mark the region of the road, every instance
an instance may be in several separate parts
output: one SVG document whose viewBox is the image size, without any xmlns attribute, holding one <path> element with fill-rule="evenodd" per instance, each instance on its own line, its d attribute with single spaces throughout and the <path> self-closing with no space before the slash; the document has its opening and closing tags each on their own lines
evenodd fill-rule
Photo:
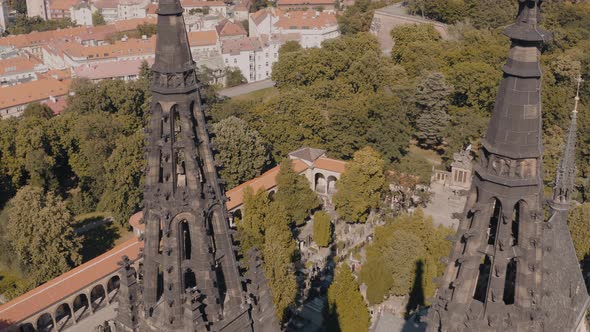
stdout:
<svg viewBox="0 0 590 332">
<path fill-rule="evenodd" d="M 251 83 L 230 88 L 224 89 L 219 91 L 219 95 L 231 98 L 232 97 L 238 96 L 256 91 L 272 87 L 275 85 L 275 82 L 271 80 L 262 81 Z"/>
</svg>

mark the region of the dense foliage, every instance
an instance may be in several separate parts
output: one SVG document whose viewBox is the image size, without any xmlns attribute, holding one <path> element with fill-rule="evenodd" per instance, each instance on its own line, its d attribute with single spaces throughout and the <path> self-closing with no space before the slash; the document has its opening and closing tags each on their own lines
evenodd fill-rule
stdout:
<svg viewBox="0 0 590 332">
<path fill-rule="evenodd" d="M 316 194 L 310 188 L 308 180 L 302 175 L 297 174 L 293 168 L 292 160 L 288 159 L 284 159 L 281 163 L 279 172 L 276 177 L 276 181 L 278 190 L 274 196 L 274 201 L 283 208 L 292 224 L 301 225 L 309 216 L 311 211 L 319 207 L 320 201 Z"/>
<path fill-rule="evenodd" d="M 451 244 L 444 238 L 454 232 L 453 229 L 434 226 L 431 218 L 425 216 L 421 210 L 417 210 L 413 215 L 403 215 L 387 221 L 386 225 L 379 227 L 375 230 L 374 241 L 367 247 L 367 262 L 364 266 L 361 273 L 361 279 L 367 286 L 367 300 L 372 304 L 379 303 L 390 294 L 402 296 L 412 292 L 412 301 L 418 299 L 416 305 L 424 305 L 425 299 L 433 296 L 435 288 L 433 278 L 443 275 L 445 265 L 439 260 L 450 252 Z"/>
<path fill-rule="evenodd" d="M 345 171 L 341 176 L 340 180 L 336 184 L 337 191 L 333 198 L 335 207 L 340 219 L 350 222 L 366 222 L 370 210 L 377 208 L 380 202 L 382 194 L 386 189 L 385 167 L 385 163 L 380 157 L 379 153 L 369 147 L 365 147 L 354 154 L 354 159 L 347 163 Z"/>
<path fill-rule="evenodd" d="M 215 143 L 217 152 L 216 159 L 221 163 L 222 167 L 220 174 L 223 179 L 227 182 L 227 187 L 232 188 L 240 184 L 257 176 L 270 165 L 270 157 L 268 145 L 256 130 L 252 129 L 244 120 L 231 116 L 213 125 L 213 130 L 214 136 L 212 140 Z"/>
<path fill-rule="evenodd" d="M 131 214 L 137 210 L 141 201 L 141 184 L 143 164 L 143 118 L 149 103 L 146 80 L 142 79 L 136 82 L 110 81 L 94 83 L 82 79 L 73 83 L 74 95 L 70 97 L 67 109 L 60 116 L 52 117 L 43 106 L 32 104 L 26 109 L 24 117 L 0 120 L 0 182 L 2 186 L 0 205 L 7 201 L 20 187 L 31 184 L 56 193 L 65 199 L 70 210 L 75 214 L 93 212 L 98 208 L 113 215 L 117 223 L 124 225 Z"/>
<path fill-rule="evenodd" d="M 568 224 L 573 239 L 574 245 L 579 261 L 582 261 L 590 258 L 590 203 L 585 203 L 578 206 L 571 210 L 568 220 Z"/>
<path fill-rule="evenodd" d="M 313 239 L 316 244 L 321 247 L 327 247 L 331 240 L 331 222 L 329 214 L 323 211 L 319 211 L 314 214 L 313 223 Z"/>
<path fill-rule="evenodd" d="M 77 26 L 70 18 L 59 19 L 53 20 L 45 20 L 39 17 L 34 17 L 30 18 L 23 14 L 17 14 L 15 17 L 14 22 L 8 25 L 7 29 L 8 33 L 14 35 L 23 34 L 27 34 L 33 31 L 45 31 L 61 29 Z"/>
<path fill-rule="evenodd" d="M 288 214 L 281 204 L 269 201 L 267 192 L 263 190 L 254 193 L 250 187 L 244 188 L 243 219 L 238 221 L 238 237 L 240 241 L 240 249 L 243 253 L 247 252 L 252 248 L 262 249 L 263 263 L 263 268 L 271 290 L 278 318 L 282 320 L 289 305 L 294 302 L 297 294 L 297 284 L 293 270 L 293 262 L 296 246 L 290 227 L 290 219 Z"/>
<path fill-rule="evenodd" d="M 17 194 L 9 203 L 6 230 L 6 237 L 10 251 L 15 256 L 10 259 L 17 262 L 33 287 L 60 275 L 81 262 L 82 257 L 79 253 L 81 246 L 80 240 L 75 234 L 72 226 L 73 218 L 62 199 L 50 192 L 46 193 L 42 188 L 31 186 L 25 186 L 19 190 Z"/>
<path fill-rule="evenodd" d="M 329 331 L 354 332 L 361 332 L 368 331 L 370 319 L 369 312 L 361 294 L 359 290 L 359 286 L 347 264 L 342 264 L 336 270 L 334 280 L 330 286 L 328 292 L 328 307 L 329 317 L 327 322 L 330 327 Z"/>
</svg>

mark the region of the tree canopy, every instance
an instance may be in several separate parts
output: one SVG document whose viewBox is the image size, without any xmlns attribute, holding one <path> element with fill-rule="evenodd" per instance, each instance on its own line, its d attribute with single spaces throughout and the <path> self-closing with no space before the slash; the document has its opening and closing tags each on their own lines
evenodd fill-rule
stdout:
<svg viewBox="0 0 590 332">
<path fill-rule="evenodd" d="M 297 174 L 293 168 L 292 160 L 286 158 L 281 163 L 279 172 L 276 177 L 276 181 L 278 190 L 274 196 L 274 201 L 284 209 L 288 217 L 294 224 L 301 225 L 309 216 L 311 211 L 320 205 L 320 200 L 310 187 L 306 178 L 302 175 Z"/>
<path fill-rule="evenodd" d="M 216 158 L 221 162 L 222 168 L 220 172 L 221 177 L 226 180 L 228 188 L 232 188 L 261 174 L 270 164 L 270 157 L 268 145 L 257 131 L 251 128 L 246 121 L 233 116 L 231 116 L 213 125 L 213 130 L 214 136 L 212 140 L 216 147 Z"/>
<path fill-rule="evenodd" d="M 382 194 L 386 188 L 386 180 L 384 172 L 385 168 L 385 163 L 381 158 L 378 152 L 369 147 L 365 147 L 354 154 L 354 159 L 347 163 L 345 171 L 341 176 L 340 180 L 336 184 L 337 191 L 333 198 L 335 207 L 340 219 L 350 222 L 365 222 L 370 210 L 378 207 Z"/>
<path fill-rule="evenodd" d="M 370 317 L 368 309 L 359 290 L 359 286 L 350 269 L 346 264 L 341 264 L 336 270 L 334 279 L 328 290 L 328 310 L 330 315 L 328 324 L 335 325 L 333 330 L 338 330 L 342 332 L 359 332 L 368 331 L 369 327 Z"/>
<path fill-rule="evenodd" d="M 57 196 L 51 192 L 46 192 L 41 188 L 30 186 L 25 186 L 19 190 L 14 198 L 9 202 L 8 213 L 8 223 L 6 227 L 10 247 L 17 256 L 22 268 L 36 286 L 59 275 L 66 272 L 74 266 L 80 264 L 82 258 L 80 254 L 81 242 L 76 236 L 72 227 L 73 219 L 64 202 Z"/>
<path fill-rule="evenodd" d="M 321 247 L 326 247 L 329 245 L 331 238 L 331 222 L 330 217 L 325 211 L 319 211 L 314 214 L 313 223 L 313 239 L 316 244 Z"/>
</svg>

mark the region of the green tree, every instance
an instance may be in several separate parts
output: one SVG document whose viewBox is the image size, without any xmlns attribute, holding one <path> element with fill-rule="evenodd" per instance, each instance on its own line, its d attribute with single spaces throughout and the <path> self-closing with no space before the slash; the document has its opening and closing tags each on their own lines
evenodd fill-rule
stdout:
<svg viewBox="0 0 590 332">
<path fill-rule="evenodd" d="M 372 304 L 380 303 L 391 294 L 400 296 L 408 294 L 411 288 L 417 288 L 421 291 L 411 294 L 420 297 L 409 301 L 424 306 L 424 299 L 433 296 L 436 287 L 433 282 L 434 278 L 440 276 L 444 273 L 445 265 L 440 262 L 440 258 L 447 256 L 451 248 L 450 244 L 445 238 L 453 232 L 452 229 L 434 226 L 430 217 L 426 218 L 421 210 L 417 210 L 414 215 L 403 215 L 388 221 L 384 226 L 378 227 L 375 231 L 375 241 L 367 247 L 367 261 L 361 272 L 361 279 L 367 286 L 367 299 Z M 417 276 L 419 264 L 421 268 L 421 274 Z"/>
<path fill-rule="evenodd" d="M 345 171 L 336 185 L 338 191 L 334 195 L 333 200 L 340 219 L 352 222 L 365 222 L 370 210 L 378 207 L 382 193 L 386 187 L 386 181 L 384 173 L 385 162 L 381 158 L 378 152 L 369 147 L 367 147 L 355 152 L 353 160 L 347 163 Z"/>
<path fill-rule="evenodd" d="M 144 23 L 137 26 L 137 30 L 139 35 L 141 36 L 145 36 L 149 38 L 157 33 L 157 24 Z"/>
<path fill-rule="evenodd" d="M 220 174 L 227 182 L 228 188 L 233 188 L 241 183 L 260 175 L 270 164 L 270 157 L 268 145 L 263 139 L 258 132 L 250 127 L 247 122 L 238 118 L 231 116 L 213 125 L 213 141 L 216 145 L 216 149 L 217 153 L 216 158 L 221 162 L 222 168 Z"/>
<path fill-rule="evenodd" d="M 279 59 L 284 55 L 289 53 L 296 52 L 302 50 L 302 48 L 299 42 L 295 41 L 288 41 L 280 47 L 278 52 L 279 54 Z"/>
<path fill-rule="evenodd" d="M 254 193 L 252 187 L 248 186 L 243 191 L 243 213 L 242 220 L 237 221 L 238 234 L 240 241 L 240 248 L 243 253 L 247 252 L 252 248 L 264 248 L 266 224 L 268 220 L 270 211 L 269 210 L 270 201 L 269 201 L 267 192 L 265 190 L 261 189 Z"/>
<path fill-rule="evenodd" d="M 25 117 L 33 117 L 37 118 L 48 119 L 54 116 L 53 111 L 47 105 L 43 104 L 35 103 L 30 103 L 25 109 L 23 115 Z"/>
<path fill-rule="evenodd" d="M 355 0 L 354 5 L 345 7 L 346 8 L 342 14 L 338 16 L 338 21 L 340 32 L 344 35 L 348 35 L 355 34 L 359 32 L 368 32 L 373 19 L 374 11 L 377 9 L 385 6 L 386 2 L 383 1 L 373 2 L 369 0 Z"/>
<path fill-rule="evenodd" d="M 313 237 L 314 241 L 318 246 L 322 247 L 326 247 L 329 245 L 331 238 L 331 224 L 330 217 L 325 211 L 319 211 L 314 214 L 313 223 Z"/>
<path fill-rule="evenodd" d="M 330 286 L 328 292 L 328 309 L 331 317 L 329 320 L 331 324 L 335 325 L 334 328 L 342 332 L 357 332 L 368 331 L 370 321 L 370 317 L 368 309 L 359 290 L 359 286 L 350 269 L 346 264 L 341 264 L 336 270 L 334 280 Z"/>
<path fill-rule="evenodd" d="M 320 205 L 319 199 L 310 187 L 308 182 L 303 175 L 297 174 L 293 168 L 292 160 L 286 158 L 281 163 L 279 172 L 276 177 L 276 181 L 278 190 L 274 197 L 275 202 L 282 206 L 291 222 L 301 226 L 309 216 L 311 211 Z"/>
<path fill-rule="evenodd" d="M 50 192 L 46 193 L 40 188 L 27 186 L 20 189 L 15 196 L 9 203 L 7 232 L 10 245 L 15 255 L 17 255 L 28 277 L 37 285 L 64 273 L 82 261 L 79 253 L 81 246 L 80 239 L 76 237 L 72 227 L 73 219 L 63 201 L 57 196 Z"/>
<path fill-rule="evenodd" d="M 578 206 L 571 210 L 568 219 L 568 224 L 572 237 L 578 260 L 581 261 L 590 257 L 590 203 L 585 203 Z"/>
<path fill-rule="evenodd" d="M 144 144 L 144 136 L 141 131 L 127 137 L 123 135 L 117 142 L 115 148 L 105 163 L 106 179 L 106 186 L 99 205 L 100 211 L 107 211 L 111 212 L 115 219 L 115 221 L 121 225 L 126 225 L 132 214 L 139 210 L 143 195 L 141 187 L 143 180 L 144 154 L 143 150 Z"/>
<path fill-rule="evenodd" d="M 501 77 L 501 72 L 490 65 L 482 62 L 463 62 L 454 66 L 451 70 L 450 83 L 454 88 L 454 104 L 460 106 L 466 106 L 479 109 L 484 111 L 491 112 L 494 106 L 496 94 Z"/>
<path fill-rule="evenodd" d="M 431 148 L 435 148 L 443 142 L 444 134 L 449 122 L 449 117 L 446 111 L 449 103 L 449 97 L 452 91 L 452 86 L 448 85 L 443 74 L 438 72 L 431 72 L 426 75 L 418 86 L 416 93 L 416 105 L 421 111 L 416 123 L 418 131 L 417 137 L 421 146 Z"/>
<path fill-rule="evenodd" d="M 97 11 L 93 12 L 92 15 L 92 22 L 93 26 L 98 26 L 105 25 L 106 23 L 106 21 L 98 9 Z"/>
<path fill-rule="evenodd" d="M 388 96 L 384 94 L 378 94 L 369 100 L 368 109 L 368 121 L 369 127 L 367 133 L 367 140 L 370 145 L 382 154 L 386 161 L 391 162 L 399 161 L 407 154 L 411 137 L 413 132 L 411 128 L 407 114 L 400 99 L 395 96 Z"/>
<path fill-rule="evenodd" d="M 247 83 L 247 79 L 243 76 L 243 74 L 239 68 L 235 67 L 233 68 L 228 68 L 225 70 L 226 82 L 226 87 L 231 88 L 229 87 L 233 87 Z"/>
<path fill-rule="evenodd" d="M 284 315 L 289 305 L 294 304 L 297 293 L 297 283 L 292 262 L 293 256 L 295 254 L 296 246 L 290 229 L 286 222 L 289 220 L 287 213 L 281 205 L 277 204 L 271 204 L 269 213 L 267 216 L 267 227 L 265 231 L 265 238 L 263 250 L 264 261 L 263 268 L 273 297 L 273 301 L 279 321 L 284 320 Z"/>
</svg>

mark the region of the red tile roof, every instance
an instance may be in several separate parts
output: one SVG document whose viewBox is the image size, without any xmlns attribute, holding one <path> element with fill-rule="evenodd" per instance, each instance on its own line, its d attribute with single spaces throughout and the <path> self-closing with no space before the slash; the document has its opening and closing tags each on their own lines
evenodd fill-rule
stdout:
<svg viewBox="0 0 590 332">
<path fill-rule="evenodd" d="M 181 4 L 183 8 L 193 8 L 214 7 L 224 7 L 226 6 L 224 2 L 222 1 L 211 1 L 191 0 L 181 0 Z"/>
<path fill-rule="evenodd" d="M 75 6 L 79 1 L 80 0 L 51 0 L 49 3 L 49 9 L 52 10 L 56 10 L 69 11 L 70 8 Z"/>
<path fill-rule="evenodd" d="M 71 82 L 70 80 L 65 80 L 61 81 L 48 78 L 19 84 L 14 86 L 4 87 L 0 88 L 0 109 L 2 109 L 35 102 L 39 102 L 47 99 L 51 96 L 56 97 L 63 96 L 69 93 L 69 89 Z"/>
<path fill-rule="evenodd" d="M 304 6 L 326 6 L 333 7 L 334 5 L 334 1 L 326 0 L 278 0 L 277 2 L 277 6 L 287 6 L 291 5 Z"/>
<path fill-rule="evenodd" d="M 36 288 L 16 298 L 0 307 L 0 318 L 10 322 L 19 322 L 37 313 L 68 296 L 77 292 L 92 283 L 118 270 L 119 268 L 118 263 L 124 254 L 133 260 L 139 258 L 139 250 L 143 243 L 136 238 L 132 238 L 109 251 L 91 260 Z"/>
<path fill-rule="evenodd" d="M 218 40 L 217 30 L 209 30 L 207 31 L 202 31 L 188 32 L 188 37 L 190 46 L 192 47 L 205 46 L 216 45 Z"/>
<path fill-rule="evenodd" d="M 241 24 L 233 22 L 227 19 L 226 19 L 222 21 L 216 26 L 216 29 L 220 37 L 229 36 L 247 36 L 247 32 Z"/>
<path fill-rule="evenodd" d="M 54 115 L 59 115 L 67 106 L 67 96 L 62 96 L 64 97 L 60 97 L 47 100 L 41 103 L 46 105 L 52 110 Z"/>
<path fill-rule="evenodd" d="M 1 59 L 0 62 L 0 75 L 6 75 L 19 73 L 24 72 L 29 72 L 34 71 L 35 67 L 36 66 L 41 64 L 41 61 L 40 61 L 34 57 L 28 56 L 13 57 L 15 58 Z"/>
<path fill-rule="evenodd" d="M 87 78 L 93 80 L 109 79 L 118 77 L 139 75 L 141 63 L 146 60 L 151 67 L 154 61 L 153 57 L 145 60 L 140 59 L 134 60 L 123 60 L 119 61 L 99 62 L 80 66 L 72 68 L 76 76 L 76 77 Z"/>
</svg>

